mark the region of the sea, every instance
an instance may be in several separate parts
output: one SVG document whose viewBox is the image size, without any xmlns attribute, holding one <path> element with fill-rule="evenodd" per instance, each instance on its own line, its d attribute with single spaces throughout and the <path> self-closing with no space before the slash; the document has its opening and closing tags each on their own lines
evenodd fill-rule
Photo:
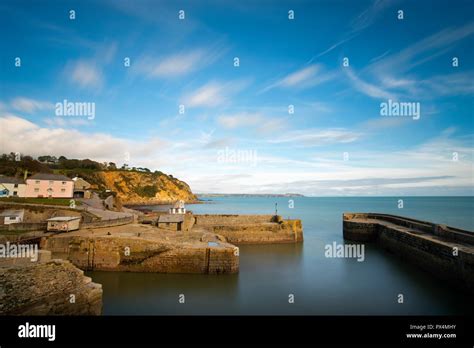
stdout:
<svg viewBox="0 0 474 348">
<path fill-rule="evenodd" d="M 304 242 L 298 244 L 240 245 L 240 270 L 238 274 L 209 275 L 197 274 L 169 274 L 114 272 L 86 272 L 94 281 L 103 285 L 103 314 L 108 315 L 449 315 L 472 314 L 474 307 L 474 296 L 457 288 L 374 244 L 366 243 L 364 259 L 361 263 L 355 258 L 329 258 L 325 256 L 326 246 L 334 243 L 343 244 L 342 221 L 342 212 L 373 212 L 393 214 L 447 225 L 474 231 L 474 197 L 326 197 L 322 198 L 310 197 L 223 196 L 204 199 L 204 204 L 187 205 L 187 209 L 199 214 L 274 214 L 276 209 L 284 218 L 295 218 L 303 220 Z M 161 209 L 150 205 L 148 209 Z M 404 202 L 401 208 L 400 199 Z"/>
</svg>

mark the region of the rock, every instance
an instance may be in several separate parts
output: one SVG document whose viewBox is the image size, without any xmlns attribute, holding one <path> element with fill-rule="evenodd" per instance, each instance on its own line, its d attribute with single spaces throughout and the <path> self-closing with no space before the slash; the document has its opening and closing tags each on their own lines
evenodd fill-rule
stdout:
<svg viewBox="0 0 474 348">
<path fill-rule="evenodd" d="M 66 260 L 52 260 L 47 262 L 12 266 L 0 268 L 0 315 L 100 315 L 102 311 L 102 285 L 91 282 L 90 277 L 84 277 L 83 272 Z M 71 295 L 75 296 L 75 300 L 72 304 Z"/>
</svg>

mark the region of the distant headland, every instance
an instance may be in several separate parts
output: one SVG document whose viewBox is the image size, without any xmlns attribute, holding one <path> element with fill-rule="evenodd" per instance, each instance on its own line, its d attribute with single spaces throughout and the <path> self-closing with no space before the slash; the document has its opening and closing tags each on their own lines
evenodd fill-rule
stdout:
<svg viewBox="0 0 474 348">
<path fill-rule="evenodd" d="M 196 193 L 196 196 L 199 198 L 225 197 L 305 197 L 304 195 L 296 193 L 273 194 L 271 193 L 254 194 L 248 193 L 215 193 Z"/>
</svg>

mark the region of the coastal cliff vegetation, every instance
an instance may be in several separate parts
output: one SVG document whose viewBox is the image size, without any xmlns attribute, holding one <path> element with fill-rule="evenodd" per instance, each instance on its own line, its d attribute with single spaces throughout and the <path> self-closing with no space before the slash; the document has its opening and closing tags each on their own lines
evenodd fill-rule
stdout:
<svg viewBox="0 0 474 348">
<path fill-rule="evenodd" d="M 159 171 L 152 171 L 147 168 L 135 167 L 130 168 L 126 165 L 119 167 L 113 162 L 100 163 L 89 159 L 69 159 L 64 156 L 57 157 L 48 155 L 40 156 L 36 159 L 30 156 L 12 153 L 0 155 L 0 175 L 11 176 L 22 178 L 38 173 L 47 173 L 62 174 L 71 178 L 78 176 L 83 178 L 92 185 L 91 189 L 96 191 L 102 196 L 113 194 L 124 204 L 140 204 L 167 203 L 182 199 L 186 202 L 198 201 L 197 197 L 193 194 L 188 184 L 172 176 Z"/>
</svg>

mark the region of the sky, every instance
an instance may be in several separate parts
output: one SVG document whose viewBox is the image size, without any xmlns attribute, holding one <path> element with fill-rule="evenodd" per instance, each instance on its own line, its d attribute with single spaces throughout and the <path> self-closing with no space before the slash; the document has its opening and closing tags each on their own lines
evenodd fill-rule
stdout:
<svg viewBox="0 0 474 348">
<path fill-rule="evenodd" d="M 198 193 L 298 193 L 310 196 L 364 196 L 473 195 L 474 1 L 399 1 L 393 0 L 313 1 L 143 1 L 43 1 L 1 0 L 0 5 L 0 146 L 0 153 L 17 152 L 31 156 L 50 155 L 83 158 L 163 171 L 185 181 Z M 83 116 L 78 109 L 69 114 L 57 110 L 65 102 L 87 103 L 95 112 Z M 392 108 L 403 105 L 414 107 L 401 116 Z M 391 106 L 389 115 L 381 111 L 383 104 Z"/>
</svg>

